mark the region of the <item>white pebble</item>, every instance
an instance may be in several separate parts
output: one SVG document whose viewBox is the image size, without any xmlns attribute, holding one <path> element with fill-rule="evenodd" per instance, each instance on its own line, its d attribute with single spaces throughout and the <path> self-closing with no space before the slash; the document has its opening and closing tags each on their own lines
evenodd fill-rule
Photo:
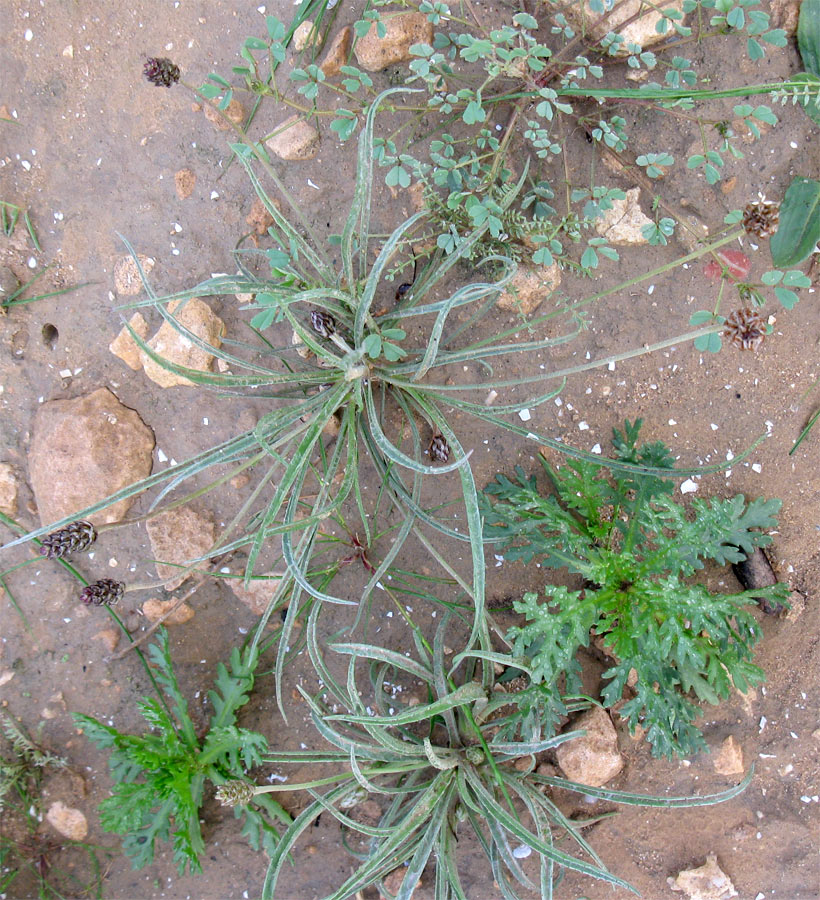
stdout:
<svg viewBox="0 0 820 900">
<path fill-rule="evenodd" d="M 219 198 L 219 194 L 217 191 L 213 190 L 210 194 L 210 199 L 215 200 Z"/>
<path fill-rule="evenodd" d="M 719 426 L 717 424 L 711 423 L 710 426 L 713 431 L 717 431 Z"/>
<path fill-rule="evenodd" d="M 521 420 L 525 422 L 530 421 L 532 417 L 529 408 L 524 408 L 518 412 L 518 415 Z"/>
<path fill-rule="evenodd" d="M 751 466 L 752 470 L 757 473 L 761 473 L 762 469 L 762 468 L 761 464 L 757 463 L 753 463 Z"/>
<path fill-rule="evenodd" d="M 668 424 L 669 426 L 673 426 L 677 425 L 677 421 L 671 418 L 668 420 Z"/>
<path fill-rule="evenodd" d="M 532 852 L 532 848 L 526 845 L 520 845 L 512 850 L 513 856 L 517 859 L 524 859 L 529 857 Z"/>
<path fill-rule="evenodd" d="M 680 485 L 680 490 L 682 494 L 685 494 L 698 491 L 698 487 L 697 483 L 691 479 L 688 479 Z"/>
<path fill-rule="evenodd" d="M 26 171 L 30 171 L 31 167 L 31 163 L 26 160 L 21 160 L 21 165 Z"/>
<path fill-rule="evenodd" d="M 591 453 L 600 455 L 602 452 L 601 444 L 597 443 L 591 448 Z"/>
<path fill-rule="evenodd" d="M 32 256 L 28 259 L 27 263 L 29 268 L 33 269 L 36 268 L 37 264 L 36 258 Z"/>
<path fill-rule="evenodd" d="M 579 430 L 583 431 L 588 430 L 589 430 L 589 426 L 587 422 L 586 421 L 582 421 L 578 423 Z"/>
<path fill-rule="evenodd" d="M 30 42 L 33 38 L 33 32 L 31 29 L 27 29 L 24 34 L 24 38 L 26 42 Z"/>
</svg>

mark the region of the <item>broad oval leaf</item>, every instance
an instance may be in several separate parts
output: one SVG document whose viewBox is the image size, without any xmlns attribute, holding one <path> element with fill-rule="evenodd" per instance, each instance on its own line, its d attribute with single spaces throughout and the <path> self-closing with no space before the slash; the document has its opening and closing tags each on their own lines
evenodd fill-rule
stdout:
<svg viewBox="0 0 820 900">
<path fill-rule="evenodd" d="M 806 71 L 820 78 L 820 0 L 803 0 L 800 11 L 797 33 L 798 48 Z"/>
<path fill-rule="evenodd" d="M 795 266 L 809 256 L 820 238 L 820 181 L 798 177 L 792 181 L 787 190 L 781 208 L 778 230 L 771 238 L 770 249 L 773 262 L 777 267 Z"/>
</svg>

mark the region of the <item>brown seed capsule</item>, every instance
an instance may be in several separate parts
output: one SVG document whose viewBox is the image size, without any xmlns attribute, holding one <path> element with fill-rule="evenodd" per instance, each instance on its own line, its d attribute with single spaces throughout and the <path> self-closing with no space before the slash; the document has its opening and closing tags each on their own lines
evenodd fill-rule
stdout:
<svg viewBox="0 0 820 900">
<path fill-rule="evenodd" d="M 333 316 L 320 310 L 311 310 L 311 324 L 314 331 L 322 337 L 327 338 L 336 332 L 336 324 Z"/>
<path fill-rule="evenodd" d="M 780 204 L 766 200 L 762 195 L 760 200 L 749 203 L 743 210 L 742 224 L 747 233 L 762 239 L 768 238 L 778 230 Z"/>
<path fill-rule="evenodd" d="M 50 559 L 55 558 L 61 558 L 70 554 L 87 550 L 97 538 L 97 532 L 93 525 L 86 521 L 74 521 L 64 528 L 51 533 L 43 538 L 40 554 Z"/>
<path fill-rule="evenodd" d="M 178 82 L 180 77 L 180 69 L 169 58 L 148 58 L 144 65 L 144 75 L 146 79 L 156 86 L 162 86 L 169 87 L 174 83 Z"/>
<path fill-rule="evenodd" d="M 431 458 L 439 462 L 446 463 L 449 459 L 450 453 L 450 449 L 444 437 L 440 434 L 435 434 L 431 440 L 428 451 Z"/>
<path fill-rule="evenodd" d="M 85 587 L 81 593 L 80 598 L 84 604 L 103 605 L 108 606 L 116 604 L 123 596 L 125 589 L 125 584 L 111 579 L 101 579 Z"/>
<path fill-rule="evenodd" d="M 760 313 L 748 306 L 731 312 L 725 322 L 723 334 L 735 347 L 745 350 L 756 350 L 762 343 L 766 334 L 766 325 Z"/>
</svg>

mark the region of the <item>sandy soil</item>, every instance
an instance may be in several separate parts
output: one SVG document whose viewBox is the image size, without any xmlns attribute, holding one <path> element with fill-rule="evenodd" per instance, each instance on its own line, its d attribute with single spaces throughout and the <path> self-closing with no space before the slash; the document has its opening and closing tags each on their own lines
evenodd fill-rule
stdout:
<svg viewBox="0 0 820 900">
<path fill-rule="evenodd" d="M 211 71 L 228 73 L 244 37 L 264 32 L 264 20 L 253 4 L 141 0 L 124 6 L 93 0 L 81 3 L 10 0 L 0 7 L 0 104 L 17 124 L 0 123 L 0 198 L 28 208 L 43 248 L 36 254 L 21 223 L 11 238 L 0 237 L 0 260 L 23 279 L 47 263 L 52 267 L 39 284 L 50 290 L 88 281 L 80 290 L 12 309 L 0 322 L 0 461 L 12 463 L 21 478 L 20 521 L 29 528 L 39 524 L 26 476 L 33 417 L 39 403 L 108 387 L 152 427 L 165 460 L 181 459 L 255 422 L 262 406 L 187 387 L 161 389 L 111 355 L 107 347 L 122 325 L 111 273 L 124 251 L 118 232 L 157 262 L 151 278 L 166 292 L 190 285 L 213 272 L 233 271 L 229 250 L 245 230 L 254 192 L 237 165 L 229 168 L 226 142 L 182 90 L 158 90 L 140 79 L 145 55 L 170 55 L 195 82 Z M 794 310 L 766 307 L 776 318 L 774 333 L 754 355 L 728 348 L 715 357 L 684 344 L 570 381 L 561 400 L 533 410 L 533 426 L 585 449 L 608 445 L 612 427 L 641 415 L 646 439 L 664 439 L 687 466 L 729 459 L 768 429 L 770 435 L 743 464 L 699 480 L 697 496 L 778 496 L 784 503 L 771 557 L 779 576 L 790 583 L 800 601 L 786 618 L 763 618 L 759 662 L 769 676 L 766 687 L 705 711 L 702 728 L 712 749 L 733 734 L 757 774 L 745 794 L 722 806 L 671 812 L 629 809 L 593 827 L 587 836 L 608 866 L 650 898 L 672 897 L 665 879 L 715 853 L 743 899 L 817 897 L 818 752 L 817 666 L 820 502 L 817 474 L 818 430 L 791 457 L 787 454 L 818 399 L 820 333 L 816 292 L 806 292 Z M 0 689 L 3 706 L 33 731 L 41 721 L 44 744 L 67 756 L 81 779 L 52 785 L 47 800 L 62 798 L 86 812 L 92 841 L 117 851 L 117 840 L 101 831 L 95 808 L 110 786 L 105 758 L 75 731 L 69 712 L 84 711 L 129 730 L 141 727 L 134 703 L 150 689 L 133 656 L 108 664 L 99 634 L 108 621 L 77 603 L 74 584 L 53 566 L 36 564 L 7 577 L 29 627 L 7 597 L 0 598 L 0 671 L 14 674 Z M 760 191 L 779 199 L 793 176 L 818 174 L 817 134 L 799 110 L 785 109 L 780 124 L 732 161 L 722 190 L 677 169 L 663 185 L 664 197 L 695 212 L 711 227 Z M 166 846 L 151 867 L 136 873 L 118 851 L 106 861 L 103 895 L 110 898 L 254 897 L 260 888 L 267 860 L 247 847 L 230 812 L 209 801 L 203 813 L 208 850 L 201 878 L 178 877 Z M 595 305 L 581 343 L 573 343 L 565 359 L 601 356 L 686 331 L 691 311 L 713 305 L 716 286 L 696 263 Z M 181 681 L 190 694 L 209 687 L 218 662 L 253 624 L 253 617 L 222 584 L 207 584 L 194 596 L 195 618 L 170 632 Z M 352 147 L 341 148 L 328 130 L 317 159 L 278 167 L 319 233 L 336 231 L 353 183 Z M 627 766 L 612 786 L 664 795 L 721 790 L 731 780 L 715 774 L 712 755 L 675 762 L 653 760 L 646 745 L 619 735 Z M 285 876 L 282 898 L 322 897 L 350 871 L 352 860 L 341 847 L 338 828 L 324 816 Z M 717 84 L 776 79 L 800 68 L 793 40 L 756 67 L 725 42 L 688 50 Z M 532 448 L 455 419 L 465 445 L 475 447 L 476 481 L 481 485 L 516 463 L 533 469 Z M 155 578 L 145 531 L 113 532 L 96 557 L 97 577 Z M 276 710 L 270 679 L 262 681 L 242 720 L 288 750 L 315 740 L 299 706 L 285 728 Z M 697 133 L 641 109 L 627 113 L 635 150 L 664 148 L 685 159 Z M 566 280 L 569 296 L 587 295 L 682 254 L 680 246 L 623 251 L 621 263 L 605 266 L 594 283 Z M 505 565 L 489 570 L 489 605 L 502 608 L 525 587 L 537 587 L 541 572 Z M 568 875 L 557 897 L 621 898 L 604 885 Z M 379 191 L 375 203 L 386 225 L 395 225 L 410 207 L 408 197 Z M 494 897 L 491 874 L 465 850 L 475 900 Z M 566 144 L 575 175 L 599 164 L 580 134 Z M 228 296 L 214 306 L 233 335 L 248 318 Z M 180 200 L 173 176 L 185 168 L 197 176 L 192 196 Z M 268 99 L 254 127 L 269 131 L 283 113 Z M 770 267 L 766 246 L 752 253 L 752 278 Z M 310 673 L 302 660 L 288 672 L 287 694 Z M 732 574 L 709 571 L 712 586 L 736 587 Z M 409 549 L 404 568 L 422 567 L 424 556 Z M 21 878 L 7 896 L 24 897 L 32 885 Z M 280 2 L 267 9 L 287 19 L 293 6 Z M 337 23 L 354 22 L 356 12 L 345 4 Z M 2 568 L 26 558 L 24 550 L 3 557 Z M 282 801 L 293 812 L 302 799 L 285 794 Z M 150 594 L 129 597 L 129 614 Z M 401 640 L 383 620 L 385 640 Z"/>
</svg>

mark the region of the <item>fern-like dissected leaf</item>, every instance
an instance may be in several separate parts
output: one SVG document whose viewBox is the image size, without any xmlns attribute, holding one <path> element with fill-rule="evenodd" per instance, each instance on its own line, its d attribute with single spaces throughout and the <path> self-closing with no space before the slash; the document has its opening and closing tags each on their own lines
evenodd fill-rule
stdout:
<svg viewBox="0 0 820 900">
<path fill-rule="evenodd" d="M 233 648 L 230 658 L 230 673 L 224 664 L 220 662 L 217 667 L 217 676 L 213 688 L 208 695 L 214 710 L 212 725 L 217 727 L 234 725 L 236 720 L 235 712 L 249 701 L 249 694 L 253 687 L 253 676 L 258 660 L 258 649 L 252 646 L 241 653 L 238 647 Z"/>
<path fill-rule="evenodd" d="M 724 564 L 737 561 L 772 539 L 760 530 L 775 527 L 778 500 L 746 502 L 742 494 L 727 500 L 694 500 L 691 512 L 671 499 L 671 485 L 657 476 L 615 474 L 611 480 L 602 479 L 603 466 L 573 462 L 556 472 L 550 471 L 558 496 L 539 497 L 534 479 L 517 470 L 517 484 L 501 476 L 487 492 L 498 499 L 493 505 L 486 501 L 487 532 L 504 538 L 507 558 L 538 559 L 546 566 L 581 572 L 589 583 L 582 592 L 548 585 L 544 601 L 529 593 L 514 608 L 526 616 L 526 624 L 511 628 L 507 636 L 514 644 L 514 655 L 526 665 L 535 686 L 552 692 L 563 675 L 568 692 L 581 688 L 576 651 L 587 644 L 593 629 L 615 661 L 605 673 L 604 704 L 611 706 L 632 692 L 621 712 L 633 730 L 641 723 L 656 755 L 686 754 L 701 749 L 705 744 L 694 722 L 700 714 L 698 702 L 719 703 L 734 688 L 744 691 L 763 680 L 763 673 L 752 661 L 752 652 L 761 632 L 747 608 L 758 596 L 781 603 L 789 592 L 785 584 L 737 594 L 712 594 L 702 585 L 686 581 L 710 559 Z M 615 433 L 614 444 L 621 460 L 661 467 L 671 467 L 672 457 L 661 442 L 637 445 L 640 420 Z"/>
<path fill-rule="evenodd" d="M 157 633 L 157 642 L 149 645 L 148 656 L 156 668 L 155 675 L 157 681 L 173 704 L 173 709 L 178 721 L 182 738 L 191 748 L 195 748 L 197 744 L 195 729 L 189 715 L 187 703 L 179 687 L 173 667 L 170 651 L 168 634 L 166 629 L 160 628 Z"/>
<path fill-rule="evenodd" d="M 206 736 L 201 756 L 211 765 L 222 766 L 234 773 L 249 769 L 261 764 L 263 755 L 268 749 L 267 739 L 262 734 L 232 726 L 219 728 L 212 728 Z"/>
</svg>

